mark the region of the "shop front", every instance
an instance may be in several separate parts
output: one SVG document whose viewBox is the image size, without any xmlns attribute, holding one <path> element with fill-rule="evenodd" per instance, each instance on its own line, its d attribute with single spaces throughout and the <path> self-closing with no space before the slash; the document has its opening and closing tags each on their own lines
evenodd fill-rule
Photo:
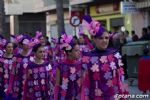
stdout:
<svg viewBox="0 0 150 100">
<path fill-rule="evenodd" d="M 100 21 L 105 28 L 109 31 L 117 31 L 121 29 L 121 27 L 125 27 L 126 30 L 131 31 L 131 15 L 129 14 L 121 14 L 120 7 L 120 3 L 113 3 L 109 4 L 105 4 L 99 5 L 94 6 L 96 5 L 90 7 L 90 15 L 96 20 Z"/>
</svg>

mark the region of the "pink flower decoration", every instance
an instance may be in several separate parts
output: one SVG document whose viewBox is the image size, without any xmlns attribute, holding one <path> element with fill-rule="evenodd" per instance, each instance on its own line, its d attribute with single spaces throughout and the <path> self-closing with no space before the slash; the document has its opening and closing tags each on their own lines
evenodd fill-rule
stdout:
<svg viewBox="0 0 150 100">
<path fill-rule="evenodd" d="M 114 61 L 114 58 L 112 54 L 107 56 L 109 61 L 112 62 L 110 61 Z"/>
<path fill-rule="evenodd" d="M 63 83 L 65 84 L 69 82 L 68 78 L 63 77 Z"/>
<path fill-rule="evenodd" d="M 118 62 L 119 67 L 123 66 L 125 64 L 123 64 L 121 59 L 119 59 Z"/>
<path fill-rule="evenodd" d="M 18 35 L 16 38 L 16 42 L 20 42 L 23 38 L 23 35 Z"/>
<path fill-rule="evenodd" d="M 95 89 L 95 96 L 101 96 L 102 95 L 102 91 L 99 89 Z"/>
<path fill-rule="evenodd" d="M 17 62 L 21 62 L 22 60 L 22 58 L 17 58 Z"/>
<path fill-rule="evenodd" d="M 104 64 L 102 68 L 103 71 L 109 71 L 110 69 L 108 64 Z"/>
<path fill-rule="evenodd" d="M 34 73 L 38 73 L 38 68 L 34 68 L 33 71 Z"/>
<path fill-rule="evenodd" d="M 71 50 L 73 48 L 67 43 L 65 43 L 61 45 L 61 49 L 65 47 L 66 47 L 66 50 Z"/>
<path fill-rule="evenodd" d="M 112 69 L 112 70 L 116 69 L 116 65 L 115 62 L 111 62 L 110 65 L 110 66 Z"/>
<path fill-rule="evenodd" d="M 52 67 L 50 63 L 47 67 L 46 65 L 46 70 L 49 71 L 53 68 Z"/>
<path fill-rule="evenodd" d="M 121 58 L 120 52 L 119 54 L 118 52 L 114 55 L 117 59 Z"/>
<path fill-rule="evenodd" d="M 38 31 L 36 31 L 36 35 L 35 38 L 39 38 L 38 37 L 42 36 L 42 32 Z"/>
<path fill-rule="evenodd" d="M 65 41 L 66 43 L 70 43 L 73 38 L 72 35 L 68 35 L 67 39 Z"/>
<path fill-rule="evenodd" d="M 30 41 L 28 39 L 24 39 L 22 43 L 26 45 L 30 44 Z"/>
<path fill-rule="evenodd" d="M 107 87 L 112 87 L 113 85 L 113 84 L 112 80 L 108 80 L 106 84 L 107 85 L 109 86 Z"/>
<path fill-rule="evenodd" d="M 76 72 L 76 71 L 75 67 L 70 67 L 70 73 L 73 74 Z"/>
<path fill-rule="evenodd" d="M 23 68 L 27 68 L 28 64 L 26 63 L 24 63 L 23 66 Z"/>
<path fill-rule="evenodd" d="M 72 35 L 67 35 L 65 34 L 61 36 L 61 43 L 70 43 L 73 38 Z"/>
<path fill-rule="evenodd" d="M 40 43 L 39 39 L 36 38 L 32 38 L 29 44 L 28 45 L 29 47 L 33 47 L 35 45 Z"/>
<path fill-rule="evenodd" d="M 100 59 L 101 62 L 103 63 L 107 63 L 107 56 L 102 56 Z"/>
<path fill-rule="evenodd" d="M 41 67 L 39 68 L 39 72 L 44 72 L 45 71 L 45 67 Z M 46 66 L 47 67 L 47 66 Z M 46 68 L 47 69 L 47 68 Z"/>
<path fill-rule="evenodd" d="M 1 41 L 0 39 L 0 45 L 4 46 L 6 44 L 7 40 L 6 39 L 2 39 Z"/>
<path fill-rule="evenodd" d="M 89 57 L 87 56 L 83 56 L 82 58 L 82 62 L 87 63 L 89 62 Z"/>
<path fill-rule="evenodd" d="M 5 62 L 3 63 L 8 64 L 8 60 L 7 59 L 3 61 Z"/>
<path fill-rule="evenodd" d="M 44 83 L 45 85 L 45 80 L 43 78 L 41 81 L 42 86 Z"/>
<path fill-rule="evenodd" d="M 121 66 L 119 69 L 120 74 L 123 75 L 124 75 L 124 70 Z"/>
<path fill-rule="evenodd" d="M 91 35 L 95 36 L 97 32 L 98 32 L 100 27 L 100 23 L 98 21 L 94 21 L 94 19 L 90 24 L 90 29 L 89 30 Z"/>
<path fill-rule="evenodd" d="M 95 65 L 92 65 L 91 70 L 94 72 L 99 72 L 99 66 L 97 64 L 93 64 Z"/>
</svg>

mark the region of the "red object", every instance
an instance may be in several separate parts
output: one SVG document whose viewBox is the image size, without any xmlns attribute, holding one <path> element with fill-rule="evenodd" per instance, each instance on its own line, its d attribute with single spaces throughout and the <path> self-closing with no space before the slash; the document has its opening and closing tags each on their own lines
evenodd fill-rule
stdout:
<svg viewBox="0 0 150 100">
<path fill-rule="evenodd" d="M 80 23 L 82 23 L 82 18 L 84 14 L 84 11 L 82 10 L 74 10 L 72 11 L 71 12 L 71 16 L 78 16 L 80 19 Z"/>
<path fill-rule="evenodd" d="M 150 90 L 150 58 L 142 58 L 139 60 L 138 71 L 138 88 L 142 91 Z"/>
</svg>

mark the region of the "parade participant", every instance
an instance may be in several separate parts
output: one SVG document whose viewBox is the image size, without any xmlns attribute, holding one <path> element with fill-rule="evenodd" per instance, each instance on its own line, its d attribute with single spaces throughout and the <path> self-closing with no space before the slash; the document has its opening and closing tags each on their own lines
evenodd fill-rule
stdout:
<svg viewBox="0 0 150 100">
<path fill-rule="evenodd" d="M 3 48 L 4 44 L 5 46 L 6 40 L 7 39 L 3 39 L 5 38 L 1 35 L 0 36 L 0 56 L 1 58 L 4 53 Z"/>
<path fill-rule="evenodd" d="M 45 60 L 50 61 L 52 58 L 52 50 L 51 45 L 47 44 L 46 42 L 46 38 L 47 37 L 43 36 L 42 32 L 37 31 L 36 34 L 35 38 L 36 37 L 40 42 L 42 46 L 43 44 L 45 51 L 44 49 L 45 53 L 44 55 L 46 56 L 44 56 Z"/>
<path fill-rule="evenodd" d="M 83 52 L 88 52 L 92 50 L 94 48 L 90 40 L 87 35 L 86 35 L 82 33 L 79 34 L 79 39 L 80 51 Z"/>
<path fill-rule="evenodd" d="M 26 66 L 26 77 L 24 86 L 22 87 L 24 87 L 23 91 L 24 89 L 23 100 L 53 100 L 53 95 L 54 91 L 53 93 L 54 88 L 53 75 L 52 67 L 50 63 L 44 60 L 44 46 L 40 45 L 42 44 L 38 44 L 33 47 L 34 60 L 23 64 L 23 66 Z"/>
<path fill-rule="evenodd" d="M 19 35 L 11 35 L 10 37 L 10 41 L 14 44 L 14 48 L 13 52 L 16 56 L 17 55 L 22 51 L 21 44 L 20 43 L 23 38 L 23 35 L 21 34 Z"/>
<path fill-rule="evenodd" d="M 11 42 L 7 42 L 6 40 L 5 44 L 3 41 L 4 45 L 3 43 L 4 47 L 3 46 L 4 51 L 5 51 L 3 55 L 0 59 L 0 98 L 4 98 L 5 96 L 5 92 L 7 91 L 8 87 L 10 81 L 9 81 L 12 71 L 12 64 L 13 60 L 12 62 L 13 54 L 13 44 Z"/>
<path fill-rule="evenodd" d="M 124 82 L 123 84 L 124 78 L 124 74 L 122 66 L 123 66 L 122 62 L 121 61 L 121 56 L 116 50 L 107 48 L 109 43 L 109 34 L 99 22 L 92 20 L 92 18 L 91 17 L 87 15 L 88 16 L 84 16 L 84 24 L 88 24 L 85 26 L 89 26 L 87 28 L 92 38 L 95 45 L 95 49 L 88 53 L 85 53 L 83 57 L 82 58 L 82 67 L 83 67 L 85 72 L 83 76 L 84 76 L 82 92 L 81 100 L 116 100 L 115 95 L 117 94 L 121 94 L 128 93 L 128 88 L 126 84 Z"/>
<path fill-rule="evenodd" d="M 53 52 L 52 53 L 53 57 L 52 55 L 53 61 L 54 62 L 52 62 L 55 67 L 58 65 L 59 65 L 59 63 L 64 61 L 66 59 L 66 55 L 65 51 L 61 49 L 61 42 L 60 38 L 56 39 L 58 38 L 53 38 L 51 39 L 54 45 L 53 45 L 52 50 Z M 66 33 L 65 32 L 65 34 L 66 34 Z"/>
<path fill-rule="evenodd" d="M 66 53 L 66 59 L 64 60 L 60 63 L 58 65 L 56 73 L 56 79 L 55 96 L 55 100 L 80 100 L 81 84 L 81 64 L 78 59 L 79 59 L 80 55 L 79 45 L 74 43 L 73 41 L 73 37 L 65 34 L 61 36 L 61 47 Z"/>
<path fill-rule="evenodd" d="M 7 92 L 12 94 L 12 98 L 16 99 L 20 99 L 22 98 L 23 90 L 22 85 L 23 87 L 25 76 L 25 72 L 26 68 L 20 65 L 23 63 L 27 63 L 29 60 L 30 54 L 31 56 L 31 51 L 32 49 L 30 47 L 30 42 L 31 44 L 30 39 L 32 38 L 28 37 L 30 36 L 24 35 L 19 43 L 19 44 L 21 48 L 20 51 L 21 49 L 20 53 L 19 53 L 13 57 L 13 68 L 14 72 L 11 76 L 10 79 L 12 82 L 12 84 L 9 84 L 9 88 L 10 87 L 8 91 Z"/>
</svg>

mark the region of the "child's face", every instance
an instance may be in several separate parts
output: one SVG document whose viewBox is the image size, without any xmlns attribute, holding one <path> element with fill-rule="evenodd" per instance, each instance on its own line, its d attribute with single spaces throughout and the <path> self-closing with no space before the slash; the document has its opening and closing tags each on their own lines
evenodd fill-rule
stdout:
<svg viewBox="0 0 150 100">
<path fill-rule="evenodd" d="M 45 45 L 45 39 L 46 38 L 42 37 L 39 39 L 41 44 L 44 45 Z"/>
<path fill-rule="evenodd" d="M 75 45 L 70 54 L 70 57 L 71 55 L 74 59 L 78 59 L 80 56 L 80 50 L 79 45 Z"/>
<path fill-rule="evenodd" d="M 8 43 L 6 47 L 6 52 L 9 53 L 13 53 L 13 44 L 12 43 Z"/>
<path fill-rule="evenodd" d="M 35 54 L 36 57 L 40 59 L 44 59 L 45 51 L 44 52 L 44 47 L 39 47 Z"/>
</svg>

